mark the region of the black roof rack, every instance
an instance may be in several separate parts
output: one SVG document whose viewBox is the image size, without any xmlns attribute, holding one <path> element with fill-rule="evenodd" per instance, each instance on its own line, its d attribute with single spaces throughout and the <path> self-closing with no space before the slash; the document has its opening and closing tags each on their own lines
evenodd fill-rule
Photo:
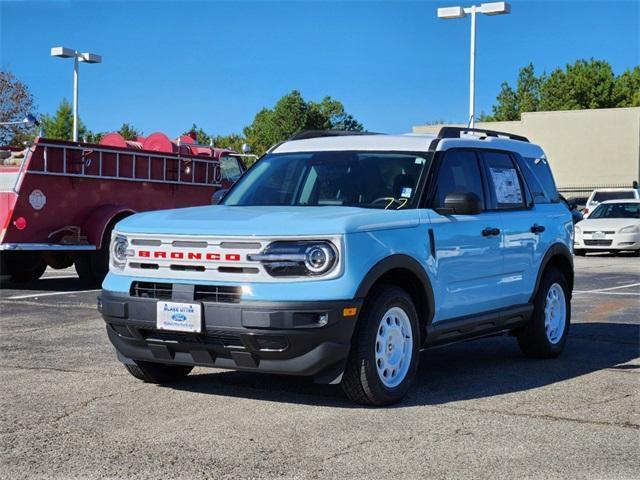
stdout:
<svg viewBox="0 0 640 480">
<path fill-rule="evenodd" d="M 346 136 L 361 135 L 379 135 L 379 133 L 360 131 L 334 130 L 328 129 L 326 130 L 304 130 L 297 133 L 291 136 L 287 141 L 298 140 L 325 137 Z"/>
<path fill-rule="evenodd" d="M 529 142 L 528 138 L 519 135 L 503 132 L 485 129 L 461 127 L 456 127 L 448 126 L 446 127 L 442 127 L 438 134 L 438 138 L 460 138 L 461 134 L 469 132 L 482 133 L 486 136 L 491 137 L 505 137 L 514 140 Z"/>
</svg>

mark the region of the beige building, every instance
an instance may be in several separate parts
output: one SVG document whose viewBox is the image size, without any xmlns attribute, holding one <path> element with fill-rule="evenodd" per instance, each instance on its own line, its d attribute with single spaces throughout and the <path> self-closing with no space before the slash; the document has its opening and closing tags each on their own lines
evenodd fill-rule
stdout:
<svg viewBox="0 0 640 480">
<path fill-rule="evenodd" d="M 627 108 L 603 109 L 523 113 L 520 121 L 493 122 L 477 123 L 475 128 L 484 128 L 523 135 L 533 142 L 542 146 L 546 153 L 553 170 L 559 189 L 567 196 L 582 196 L 596 187 L 631 186 L 633 181 L 640 181 L 640 107 Z M 437 133 L 442 125 L 421 125 L 413 127 L 413 133 Z"/>
</svg>

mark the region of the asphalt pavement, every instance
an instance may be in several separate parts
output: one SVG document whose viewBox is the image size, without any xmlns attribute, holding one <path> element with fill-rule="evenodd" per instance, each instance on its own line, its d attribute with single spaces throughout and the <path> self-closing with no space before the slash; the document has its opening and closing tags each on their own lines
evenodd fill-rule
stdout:
<svg viewBox="0 0 640 480">
<path fill-rule="evenodd" d="M 183 383 L 169 388 L 143 383 L 130 376 L 118 362 L 95 307 L 97 291 L 84 289 L 70 270 L 47 272 L 42 280 L 26 285 L 4 285 L 0 297 L 0 479 L 212 478 L 326 478 L 579 479 L 640 479 L 640 342 L 640 260 L 634 257 L 591 256 L 576 259 L 576 282 L 573 303 L 573 322 L 565 353 L 556 360 L 530 360 L 521 355 L 514 339 L 506 335 L 424 351 L 416 383 L 404 403 L 388 408 L 365 408 L 351 404 L 337 386 L 316 385 L 307 379 L 197 368 Z"/>
</svg>

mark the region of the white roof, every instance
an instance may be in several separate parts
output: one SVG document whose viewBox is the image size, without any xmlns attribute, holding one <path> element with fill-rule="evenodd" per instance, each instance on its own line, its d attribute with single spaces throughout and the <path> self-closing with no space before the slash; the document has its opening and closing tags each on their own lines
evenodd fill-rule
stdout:
<svg viewBox="0 0 640 480">
<path fill-rule="evenodd" d="M 431 141 L 437 137 L 434 135 L 347 135 L 343 136 L 320 137 L 308 139 L 288 141 L 280 145 L 271 152 L 274 153 L 280 153 L 326 151 L 397 151 L 424 152 L 428 151 Z"/>
<path fill-rule="evenodd" d="M 287 141 L 275 148 L 271 153 L 315 152 L 320 151 L 382 151 L 427 152 L 432 141 L 438 137 L 432 134 L 380 135 L 366 135 L 355 134 L 351 135 L 320 137 L 298 140 Z M 438 143 L 437 150 L 441 151 L 453 148 L 486 148 L 500 149 L 517 152 L 524 156 L 537 158 L 545 155 L 542 149 L 537 144 L 504 138 L 464 136 L 460 138 L 443 138 Z"/>
</svg>

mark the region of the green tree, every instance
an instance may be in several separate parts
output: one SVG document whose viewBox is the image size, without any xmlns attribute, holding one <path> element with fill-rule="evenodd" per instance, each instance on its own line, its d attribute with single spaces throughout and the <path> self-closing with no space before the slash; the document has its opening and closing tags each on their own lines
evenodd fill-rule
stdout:
<svg viewBox="0 0 640 480">
<path fill-rule="evenodd" d="M 200 127 L 193 123 L 191 128 L 183 133 L 182 135 L 188 135 L 192 132 L 196 132 L 196 140 L 198 144 L 205 145 L 209 145 L 213 137 L 207 133 Z"/>
<path fill-rule="evenodd" d="M 5 71 L 0 71 L 0 122 L 18 122 L 23 120 L 27 114 L 31 113 L 34 107 L 34 101 L 33 96 L 26 85 L 14 76 L 11 72 Z M 20 146 L 22 142 L 32 137 L 33 126 L 21 124 L 23 125 L 0 126 L 0 145 L 9 145 Z"/>
<path fill-rule="evenodd" d="M 635 107 L 640 106 L 640 66 L 637 66 L 632 69 L 627 70 L 616 79 L 616 83 L 613 92 L 613 101 L 617 107 Z"/>
<path fill-rule="evenodd" d="M 479 121 L 500 121 L 519 120 L 521 112 L 532 111 L 537 111 L 540 103 L 540 85 L 544 77 L 536 77 L 533 64 L 530 64 L 520 69 L 515 90 L 506 82 L 502 82 L 500 92 L 497 97 L 497 104 L 492 107 L 493 113 L 491 116 L 481 115 Z"/>
<path fill-rule="evenodd" d="M 129 123 L 123 123 L 119 130 L 117 132 L 126 140 L 136 140 L 137 137 L 143 135 L 142 131 L 137 129 Z"/>
<path fill-rule="evenodd" d="M 288 138 L 299 131 L 317 129 L 336 129 L 356 131 L 363 131 L 363 126 L 350 115 L 346 113 L 342 103 L 329 97 L 325 97 L 321 102 L 306 102 L 299 91 L 295 90 L 279 99 L 273 109 L 265 108 L 257 113 L 252 124 L 244 128 L 244 135 L 255 154 L 261 155 L 271 146 Z"/>
<path fill-rule="evenodd" d="M 615 106 L 613 99 L 613 94 L 616 78 L 610 64 L 606 61 L 590 59 L 590 61 L 578 60 L 572 65 L 567 65 L 564 71 L 559 68 L 555 70 L 542 82 L 540 90 L 541 96 L 539 110 L 564 110 L 606 108 Z"/>
<path fill-rule="evenodd" d="M 54 116 L 46 114 L 42 115 L 41 123 L 45 138 L 65 140 L 72 140 L 73 136 L 73 114 L 71 104 L 64 98 L 60 104 Z M 85 126 L 79 118 L 79 123 L 78 128 L 79 138 L 83 138 L 88 132 Z"/>
<path fill-rule="evenodd" d="M 625 71 L 622 75 L 616 76 L 608 62 L 600 60 L 592 59 L 588 60 L 579 60 L 562 68 L 557 68 L 548 75 L 544 74 L 536 76 L 534 66 L 530 64 L 520 69 L 516 87 L 511 87 L 508 82 L 503 82 L 490 116 L 482 115 L 480 119 L 484 121 L 517 120 L 522 112 L 624 107 L 640 105 L 640 67 Z"/>
</svg>

